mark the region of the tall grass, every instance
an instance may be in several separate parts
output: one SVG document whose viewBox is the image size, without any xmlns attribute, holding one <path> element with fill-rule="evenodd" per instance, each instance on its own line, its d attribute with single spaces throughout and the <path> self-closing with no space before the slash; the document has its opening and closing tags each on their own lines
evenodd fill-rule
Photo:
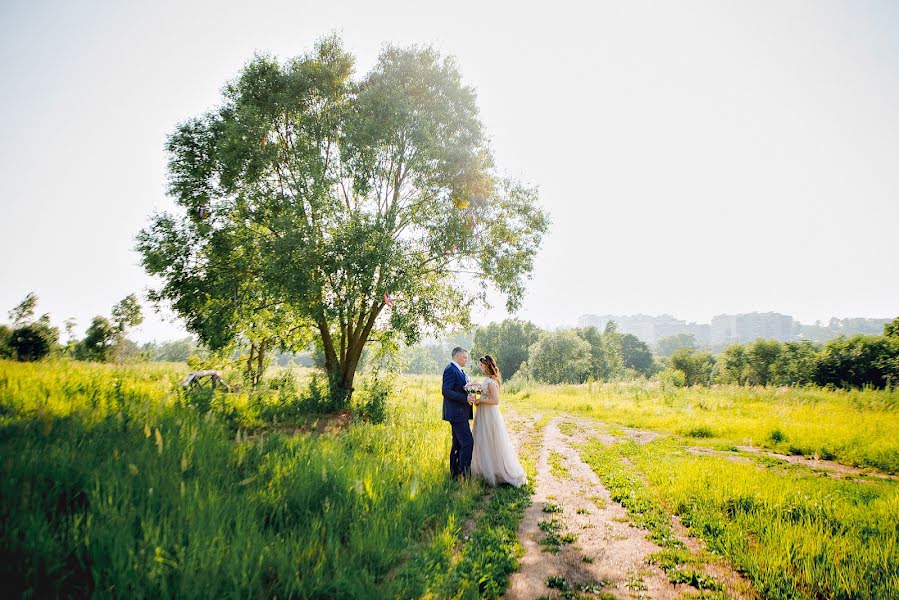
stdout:
<svg viewBox="0 0 899 600">
<path fill-rule="evenodd" d="M 70 362 L 27 364 L 0 362 L 0 569 L 7 593 L 25 596 L 88 595 L 126 597 L 409 597 L 440 589 L 442 594 L 472 596 L 486 580 L 493 596 L 503 589 L 510 567 L 494 573 L 474 551 L 465 577 L 458 576 L 454 548 L 460 543 L 461 524 L 479 507 L 485 491 L 480 485 L 460 485 L 448 478 L 449 427 L 440 419 L 439 391 L 431 380 L 408 380 L 379 425 L 356 419 L 340 434 L 282 433 L 249 394 L 213 395 L 203 411 L 175 388 L 187 368 L 174 365 L 105 366 Z M 516 551 L 513 544 L 498 551 L 508 560 Z M 516 521 L 514 512 L 504 525 L 514 533 Z"/>
</svg>

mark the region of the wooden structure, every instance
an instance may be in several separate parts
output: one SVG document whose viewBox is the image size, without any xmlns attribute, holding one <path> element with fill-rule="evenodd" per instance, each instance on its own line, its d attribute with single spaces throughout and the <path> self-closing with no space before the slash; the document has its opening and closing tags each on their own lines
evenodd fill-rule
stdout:
<svg viewBox="0 0 899 600">
<path fill-rule="evenodd" d="M 198 371 L 190 372 L 180 385 L 184 388 L 201 388 L 206 389 L 202 381 L 205 377 L 211 383 L 211 387 L 223 386 L 227 391 L 231 391 L 230 387 L 224 380 L 221 374 L 215 370 Z"/>
</svg>

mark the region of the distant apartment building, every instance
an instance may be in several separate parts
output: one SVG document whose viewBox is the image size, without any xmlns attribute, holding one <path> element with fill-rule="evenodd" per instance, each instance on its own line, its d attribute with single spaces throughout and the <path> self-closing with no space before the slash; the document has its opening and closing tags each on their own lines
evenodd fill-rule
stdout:
<svg viewBox="0 0 899 600">
<path fill-rule="evenodd" d="M 712 319 L 711 324 L 691 322 L 677 319 L 670 315 L 652 316 L 640 314 L 634 315 L 602 315 L 586 314 L 578 317 L 578 327 L 595 327 L 602 330 L 609 321 L 615 321 L 619 332 L 634 335 L 648 344 L 654 344 L 663 338 L 681 334 L 692 334 L 698 346 L 719 346 L 728 344 L 749 342 L 758 338 L 775 339 L 779 341 L 788 341 L 796 338 L 797 322 L 790 316 L 772 312 L 761 313 L 754 312 L 734 315 L 717 315 Z"/>
<path fill-rule="evenodd" d="M 690 322 L 692 323 L 688 323 L 688 329 L 687 333 L 691 333 L 699 346 L 705 346 L 710 344 L 711 334 L 711 324 L 705 323 L 706 324 Z"/>
<path fill-rule="evenodd" d="M 698 345 L 709 344 L 710 328 L 709 324 L 700 324 L 677 319 L 670 315 L 652 316 L 640 314 L 627 316 L 619 315 L 599 315 L 585 314 L 578 318 L 578 327 L 595 327 L 602 330 L 609 321 L 614 321 L 620 333 L 632 334 L 648 344 L 655 344 L 659 339 L 680 334 L 693 334 Z"/>
<path fill-rule="evenodd" d="M 718 315 L 712 318 L 710 333 L 710 342 L 713 346 L 734 343 L 743 343 L 752 341 L 758 338 L 773 339 L 780 341 L 788 341 L 794 338 L 794 321 L 791 316 L 770 312 L 762 313 L 755 312 L 732 315 Z"/>
</svg>

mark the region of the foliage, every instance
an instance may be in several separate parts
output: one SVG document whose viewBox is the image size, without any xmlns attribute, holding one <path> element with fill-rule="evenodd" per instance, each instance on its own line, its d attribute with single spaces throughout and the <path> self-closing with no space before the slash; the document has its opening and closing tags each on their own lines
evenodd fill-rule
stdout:
<svg viewBox="0 0 899 600">
<path fill-rule="evenodd" d="M 394 393 L 394 383 L 391 378 L 380 377 L 375 373 L 365 384 L 362 391 L 361 398 L 357 399 L 357 412 L 362 418 L 374 423 L 381 423 L 385 421 L 387 414 L 387 404 L 388 398 Z"/>
<path fill-rule="evenodd" d="M 714 363 L 712 355 L 706 352 L 699 352 L 686 348 L 680 348 L 672 353 L 668 359 L 671 367 L 684 373 L 684 381 L 686 386 L 703 385 L 709 385 L 711 380 Z"/>
<path fill-rule="evenodd" d="M 895 338 L 899 338 L 899 317 L 890 322 L 884 325 L 883 330 L 883 335 L 886 337 Z"/>
<path fill-rule="evenodd" d="M 503 376 L 507 380 L 514 376 L 521 366 L 528 358 L 528 350 L 532 344 L 536 342 L 540 335 L 540 329 L 531 322 L 517 319 L 507 319 L 498 323 L 491 323 L 485 326 L 479 327 L 475 330 L 474 343 L 471 352 L 474 357 L 490 354 L 496 359 Z"/>
<path fill-rule="evenodd" d="M 656 349 L 659 356 L 668 357 L 676 351 L 682 349 L 697 349 L 696 340 L 694 334 L 683 333 L 678 334 L 661 338 L 656 343 Z"/>
<path fill-rule="evenodd" d="M 745 346 L 741 344 L 732 344 L 726 348 L 718 357 L 716 364 L 717 374 L 717 379 L 723 383 L 734 383 L 740 385 L 746 385 L 749 376 L 748 367 L 748 359 Z"/>
<path fill-rule="evenodd" d="M 406 364 L 405 372 L 415 374 L 435 374 L 441 368 L 431 351 L 434 347 L 428 347 L 418 344 L 404 349 L 404 361 Z"/>
<path fill-rule="evenodd" d="M 825 343 L 818 361 L 815 379 L 819 385 L 831 385 L 855 387 L 869 386 L 880 387 L 895 385 L 899 380 L 899 340 L 892 337 L 858 335 L 851 338 L 840 337 Z"/>
<path fill-rule="evenodd" d="M 796 342 L 787 342 L 783 344 L 774 362 L 770 367 L 772 378 L 771 382 L 778 385 L 805 385 L 814 383 L 818 360 L 818 348 L 811 342 L 807 340 Z"/>
<path fill-rule="evenodd" d="M 591 347 L 589 343 L 580 337 L 572 330 L 545 332 L 530 348 L 529 353 L 528 365 L 529 375 L 539 381 L 552 384 L 556 383 L 583 383 L 591 373 Z"/>
<path fill-rule="evenodd" d="M 29 292 L 20 304 L 11 310 L 8 314 L 10 320 L 13 328 L 29 323 L 33 320 L 34 313 L 38 300 L 37 295 L 33 292 Z"/>
<path fill-rule="evenodd" d="M 123 361 L 127 359 L 134 359 L 144 356 L 136 344 L 126 338 L 127 329 L 143 322 L 141 307 L 134 294 L 130 294 L 112 307 L 110 320 L 103 316 L 95 316 L 85 334 L 85 338 L 73 345 L 73 355 L 80 360 L 88 360 L 102 362 L 113 360 Z"/>
<path fill-rule="evenodd" d="M 44 314 L 38 320 L 33 320 L 38 298 L 34 292 L 30 292 L 22 302 L 8 313 L 13 326 L 0 326 L 0 358 L 12 358 L 22 361 L 33 361 L 43 359 L 59 348 L 59 329 L 51 326 L 48 314 Z"/>
<path fill-rule="evenodd" d="M 59 333 L 57 328 L 50 326 L 48 320 L 43 318 L 37 321 L 19 326 L 12 330 L 8 343 L 11 354 L 21 361 L 36 361 L 48 356 L 58 345 Z"/>
<path fill-rule="evenodd" d="M 617 333 L 617 327 L 614 321 L 609 321 L 601 333 L 595 326 L 573 330 L 577 335 L 589 344 L 590 354 L 590 365 L 589 376 L 596 380 L 608 380 L 623 374 L 624 368 L 624 362 L 621 350 L 621 335 Z"/>
<path fill-rule="evenodd" d="M 747 382 L 752 385 L 767 385 L 773 381 L 774 377 L 774 366 L 781 353 L 781 343 L 776 340 L 761 339 L 761 338 L 750 343 L 747 348 L 747 364 L 749 372 Z"/>
<path fill-rule="evenodd" d="M 619 337 L 620 345 L 620 350 L 624 367 L 628 369 L 632 369 L 645 376 L 650 376 L 655 372 L 656 366 L 652 353 L 648 345 L 632 334 L 624 334 Z"/>
<path fill-rule="evenodd" d="M 148 360 L 171 362 L 186 362 L 189 356 L 198 352 L 199 349 L 194 338 L 189 336 L 178 340 L 173 340 L 160 343 L 147 343 L 142 346 L 142 351 L 148 353 Z"/>
<path fill-rule="evenodd" d="M 506 296 L 509 310 L 517 309 L 549 218 L 537 205 L 537 190 L 497 174 L 478 115 L 474 90 L 463 84 L 456 63 L 430 48 L 385 46 L 372 70 L 359 81 L 352 80 L 354 60 L 335 35 L 319 41 L 313 52 L 282 64 L 267 56 L 255 56 L 226 88 L 223 106 L 179 125 L 168 140 L 170 193 L 187 214 L 159 214 L 137 238 L 145 270 L 162 278 L 163 286 L 152 293 L 153 300 L 170 302 L 203 344 L 215 349 L 246 341 L 259 356 L 272 347 L 300 348 L 315 334 L 336 387 L 349 395 L 363 350 L 370 339 L 396 332 L 413 344 L 425 331 L 469 323 L 472 306 L 486 303 L 488 282 Z M 462 274 L 477 276 L 476 286 L 459 279 Z M 389 293 L 394 307 L 385 313 Z"/>
<path fill-rule="evenodd" d="M 117 333 L 123 335 L 129 327 L 133 327 L 138 325 L 143 322 L 143 318 L 140 305 L 135 294 L 130 294 L 113 306 L 111 311 L 112 317 L 111 321 L 114 325 Z"/>
<path fill-rule="evenodd" d="M 0 324 L 0 359 L 15 358 L 15 352 L 11 346 L 12 332 L 13 332 L 12 328 L 4 324 Z"/>
<path fill-rule="evenodd" d="M 105 362 L 110 359 L 111 351 L 118 334 L 115 326 L 106 318 L 102 316 L 96 316 L 86 331 L 85 337 L 76 348 L 75 357 L 81 360 L 89 360 L 101 362 Z"/>
</svg>

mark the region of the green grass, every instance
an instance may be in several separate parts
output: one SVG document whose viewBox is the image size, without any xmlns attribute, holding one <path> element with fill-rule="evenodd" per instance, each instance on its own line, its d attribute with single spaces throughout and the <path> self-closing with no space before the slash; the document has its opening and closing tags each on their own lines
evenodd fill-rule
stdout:
<svg viewBox="0 0 899 600">
<path fill-rule="evenodd" d="M 732 462 L 715 455 L 696 456 L 685 451 L 690 442 L 661 437 L 643 446 L 627 440 L 609 447 L 597 441 L 581 449 L 585 459 L 610 486 L 614 497 L 633 513 L 637 521 L 650 529 L 651 535 L 667 549 L 653 557 L 673 581 L 687 582 L 712 591 L 720 589 L 695 568 L 695 561 L 678 546 L 665 543 L 668 530 L 665 523 L 670 513 L 677 513 L 693 535 L 705 539 L 710 551 L 727 558 L 764 598 L 899 598 L 899 485 L 895 481 L 870 479 L 862 483 L 832 478 L 797 465 L 788 468 L 757 462 Z"/>
<path fill-rule="evenodd" d="M 635 524 L 648 530 L 648 538 L 665 548 L 683 548 L 683 544 L 673 533 L 669 514 L 652 488 L 644 484 L 639 476 L 621 460 L 623 456 L 631 454 L 640 447 L 633 441 L 627 441 L 610 447 L 600 443 L 595 443 L 583 449 L 582 457 L 594 470 L 610 493 L 612 500 L 622 505 Z M 625 452 L 621 448 L 625 448 L 630 452 Z"/>
<path fill-rule="evenodd" d="M 848 465 L 874 468 L 890 473 L 899 473 L 899 390 L 828 390 L 820 388 L 793 388 L 718 386 L 710 388 L 679 388 L 664 391 L 653 382 L 636 381 L 599 384 L 530 387 L 508 396 L 516 408 L 570 412 L 626 427 L 642 428 L 691 437 L 695 443 L 714 447 L 724 445 L 751 445 L 783 453 L 827 457 Z M 623 430 L 610 427 L 609 433 L 622 436 Z"/>
<path fill-rule="evenodd" d="M 499 596 L 521 553 L 514 535 L 532 490 L 500 487 L 485 501 L 486 487 L 475 483 L 460 484 L 448 477 L 449 426 L 440 419 L 439 387 L 435 379 L 405 378 L 380 425 L 354 418 L 340 434 L 316 434 L 305 426 L 319 418 L 289 389 L 273 389 L 261 394 L 183 394 L 176 390 L 187 366 L 147 364 L 120 367 L 67 361 L 24 364 L 0 361 L 0 568 L 6 593 L 17 596 L 238 597 L 416 597 L 428 594 L 471 598 Z M 462 523 L 478 514 L 471 540 L 461 539 Z"/>
<path fill-rule="evenodd" d="M 563 512 L 563 508 L 560 504 L 553 502 L 545 502 L 541 512 L 550 513 L 558 513 Z"/>
<path fill-rule="evenodd" d="M 557 478 L 562 479 L 566 479 L 570 478 L 570 473 L 568 469 L 564 464 L 564 457 L 559 453 L 551 449 L 548 459 L 551 474 Z"/>
</svg>

